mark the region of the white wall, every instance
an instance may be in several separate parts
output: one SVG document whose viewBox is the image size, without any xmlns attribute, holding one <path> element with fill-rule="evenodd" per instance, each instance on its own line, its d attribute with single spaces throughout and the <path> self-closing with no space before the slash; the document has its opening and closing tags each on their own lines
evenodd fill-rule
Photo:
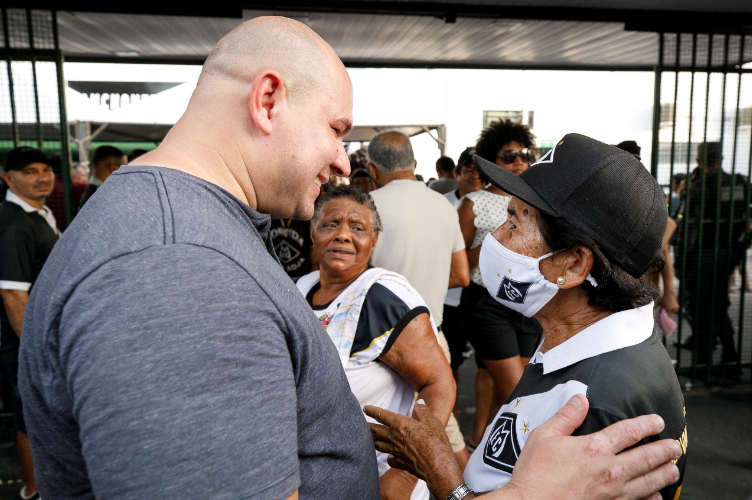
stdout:
<svg viewBox="0 0 752 500">
<path fill-rule="evenodd" d="M 483 110 L 523 110 L 526 122 L 529 111 L 534 111 L 534 131 L 540 144 L 556 141 L 568 132 L 578 132 L 612 144 L 629 139 L 635 140 L 643 147 L 642 156 L 648 165 L 652 130 L 653 72 L 619 72 L 415 69 L 350 68 L 349 72 L 354 86 L 354 120 L 356 125 L 445 125 L 447 129 L 446 154 L 456 160 L 463 149 L 474 144 L 483 126 Z M 201 69 L 196 66 L 65 63 L 65 75 L 70 80 L 186 82 L 174 88 L 112 111 L 95 100 L 69 89 L 67 95 L 69 119 L 116 122 L 174 123 L 184 111 Z M 413 145 L 418 163 L 417 171 L 427 179 L 435 175 L 435 161 L 440 155 L 436 142 L 425 133 L 413 138 Z"/>
<path fill-rule="evenodd" d="M 534 131 L 540 144 L 556 141 L 567 133 L 578 132 L 612 144 L 631 139 L 642 146 L 642 156 L 647 166 L 650 156 L 654 73 L 644 72 L 526 71 L 518 70 L 454 70 L 351 68 L 349 72 L 355 89 L 354 116 L 356 124 L 373 125 L 444 124 L 447 128 L 446 154 L 456 160 L 463 149 L 474 144 L 483 126 L 483 110 L 522 110 L 525 122 L 529 111 L 534 111 Z M 434 141 L 423 134 L 412 139 L 420 173 L 427 179 L 435 175 L 434 164 L 440 153 Z"/>
</svg>

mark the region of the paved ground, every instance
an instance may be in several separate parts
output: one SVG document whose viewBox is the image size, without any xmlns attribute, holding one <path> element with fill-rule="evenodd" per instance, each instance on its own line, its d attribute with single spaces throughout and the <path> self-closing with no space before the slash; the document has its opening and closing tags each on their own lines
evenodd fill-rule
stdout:
<svg viewBox="0 0 752 500">
<path fill-rule="evenodd" d="M 684 394 L 687 413 L 688 433 L 688 459 L 685 482 L 680 500 L 752 500 L 752 385 L 748 384 L 710 390 L 703 388 L 695 389 Z M 461 368 L 459 407 L 461 411 L 459 422 L 467 440 L 472 430 L 475 407 L 473 382 L 476 370 L 475 363 L 466 361 Z M 748 383 L 750 377 L 748 369 L 744 378 Z"/>
</svg>

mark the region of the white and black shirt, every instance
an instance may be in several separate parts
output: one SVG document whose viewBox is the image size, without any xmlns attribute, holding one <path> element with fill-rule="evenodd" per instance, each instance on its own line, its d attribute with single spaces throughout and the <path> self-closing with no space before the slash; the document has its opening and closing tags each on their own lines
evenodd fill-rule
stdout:
<svg viewBox="0 0 752 500">
<path fill-rule="evenodd" d="M 586 419 L 573 435 L 591 434 L 621 420 L 648 414 L 659 414 L 667 425 L 661 434 L 643 440 L 642 444 L 665 438 L 676 439 L 686 452 L 687 439 L 683 397 L 670 359 L 658 334 L 653 333 L 653 303 L 642 307 L 613 314 L 580 332 L 560 345 L 544 353 L 537 351 L 526 368 L 520 381 L 485 432 L 482 441 L 473 454 L 464 473 L 465 482 L 476 492 L 492 491 L 509 483 L 517 459 L 531 431 L 548 420 L 575 394 L 583 394 L 588 398 L 590 407 Z M 660 491 L 664 499 L 677 499 L 684 476 L 686 453 L 677 462 L 682 476 L 677 483 Z"/>
<path fill-rule="evenodd" d="M 363 303 L 345 372 L 352 391 L 361 406 L 372 405 L 403 415 L 411 415 L 415 399 L 415 391 L 409 382 L 377 358 L 388 352 L 403 330 L 414 318 L 422 314 L 431 314 L 422 298 L 415 292 L 411 292 L 387 280 L 377 281 L 369 288 Z M 299 279 L 296 284 L 323 326 L 329 331 L 329 325 L 341 305 L 342 297 L 347 295 L 346 290 L 328 304 L 313 306 L 313 296 L 320 287 L 319 272 L 315 271 Z M 426 483 L 419 481 L 411 496 L 411 500 L 428 500 L 429 494 Z M 380 476 L 390 469 L 387 463 L 387 454 L 376 452 Z M 377 422 L 366 416 L 369 422 Z"/>
</svg>

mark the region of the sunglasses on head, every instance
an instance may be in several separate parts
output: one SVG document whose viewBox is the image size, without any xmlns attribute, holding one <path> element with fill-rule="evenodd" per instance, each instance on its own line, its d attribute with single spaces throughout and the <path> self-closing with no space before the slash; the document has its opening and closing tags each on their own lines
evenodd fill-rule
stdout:
<svg viewBox="0 0 752 500">
<path fill-rule="evenodd" d="M 505 150 L 500 153 L 496 158 L 500 158 L 503 163 L 507 165 L 514 163 L 518 156 L 523 163 L 531 163 L 533 160 L 533 155 L 526 149 L 519 152 L 511 150 Z"/>
</svg>

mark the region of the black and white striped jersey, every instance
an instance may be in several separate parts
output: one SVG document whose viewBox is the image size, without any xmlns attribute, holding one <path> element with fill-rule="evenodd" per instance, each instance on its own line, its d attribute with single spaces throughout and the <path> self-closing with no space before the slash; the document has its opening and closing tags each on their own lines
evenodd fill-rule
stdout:
<svg viewBox="0 0 752 500">
<path fill-rule="evenodd" d="M 686 460 L 687 438 L 683 397 L 670 359 L 657 333 L 653 333 L 653 309 L 651 305 L 613 314 L 584 330 L 546 353 L 537 352 L 528 364 L 520 381 L 485 432 L 483 439 L 471 458 L 464 473 L 465 482 L 476 492 L 485 492 L 501 488 L 509 481 L 517 459 L 531 431 L 549 419 L 575 394 L 583 394 L 588 398 L 590 407 L 586 419 L 574 435 L 590 434 L 621 420 L 647 414 L 659 414 L 667 424 L 662 434 L 645 439 L 641 444 L 668 437 L 677 440 L 685 452 L 677 463 L 682 475 L 677 483 L 660 491 L 664 499 L 679 499 Z"/>
</svg>

